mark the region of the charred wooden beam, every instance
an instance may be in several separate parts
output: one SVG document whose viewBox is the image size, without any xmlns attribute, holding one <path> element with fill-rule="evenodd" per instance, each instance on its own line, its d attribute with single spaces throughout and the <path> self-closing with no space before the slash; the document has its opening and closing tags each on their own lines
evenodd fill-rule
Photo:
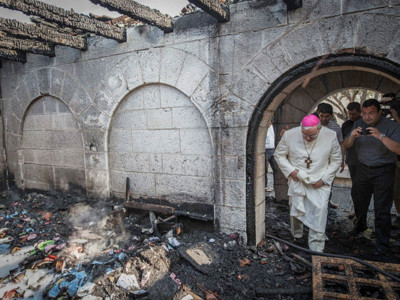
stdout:
<svg viewBox="0 0 400 300">
<path fill-rule="evenodd" d="M 204 11 L 214 17 L 220 22 L 225 22 L 229 21 L 229 12 L 227 8 L 224 8 L 219 0 L 187 0 L 191 3 L 202 9 Z"/>
<path fill-rule="evenodd" d="M 124 203 L 124 207 L 129 208 L 149 211 L 158 212 L 166 214 L 173 214 L 175 213 L 175 209 L 173 207 L 160 205 L 147 203 L 135 202 L 133 202 L 129 201 L 131 202 L 126 202 Z"/>
<path fill-rule="evenodd" d="M 38 16 L 50 22 L 55 22 L 60 25 L 80 29 L 102 36 L 120 41 L 126 41 L 126 35 L 124 30 L 115 26 L 112 26 L 84 15 L 76 13 L 71 10 L 67 10 L 36 0 L 0 0 L 0 6 L 7 8 L 21 11 L 26 14 Z"/>
<path fill-rule="evenodd" d="M 0 48 L 0 58 L 2 58 L 10 60 L 19 62 L 26 63 L 26 56 L 25 52 L 14 50 L 9 49 L 5 48 Z"/>
<path fill-rule="evenodd" d="M 11 37 L 5 36 L 1 36 L 0 43 L 0 47 L 12 50 L 26 51 L 31 53 L 44 55 L 52 57 L 56 56 L 55 55 L 55 51 L 53 46 L 49 44 L 33 40 L 23 39 L 19 39 Z"/>
<path fill-rule="evenodd" d="M 282 0 L 286 3 L 288 11 L 289 10 L 294 10 L 298 8 L 302 7 L 302 0 Z"/>
<path fill-rule="evenodd" d="M 0 18 L 0 30 L 10 35 L 17 37 L 24 38 L 33 39 L 45 42 L 49 42 L 54 44 L 67 46 L 81 50 L 87 50 L 87 42 L 85 37 L 79 36 L 73 36 L 69 34 L 63 33 L 48 27 L 40 27 L 33 25 L 27 25 L 17 21 L 8 19 Z"/>
<path fill-rule="evenodd" d="M 92 3 L 99 4 L 111 10 L 118 11 L 118 12 L 139 20 L 143 22 L 157 27 L 161 29 L 165 32 L 171 32 L 173 29 L 173 23 L 172 18 L 148 7 L 135 2 L 130 0 L 90 0 Z"/>
</svg>

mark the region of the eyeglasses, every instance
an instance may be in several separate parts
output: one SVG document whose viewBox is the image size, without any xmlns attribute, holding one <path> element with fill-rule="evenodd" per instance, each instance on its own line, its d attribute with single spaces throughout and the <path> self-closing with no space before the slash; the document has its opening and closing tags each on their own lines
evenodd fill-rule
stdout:
<svg viewBox="0 0 400 300">
<path fill-rule="evenodd" d="M 306 137 L 313 139 L 317 138 L 319 132 L 315 133 L 317 134 L 309 135 L 302 133 L 303 137 L 307 138 Z"/>
<path fill-rule="evenodd" d="M 377 115 L 379 113 L 375 111 L 371 112 L 367 112 L 369 113 L 363 112 L 362 111 L 361 116 L 368 116 L 373 117 Z"/>
</svg>

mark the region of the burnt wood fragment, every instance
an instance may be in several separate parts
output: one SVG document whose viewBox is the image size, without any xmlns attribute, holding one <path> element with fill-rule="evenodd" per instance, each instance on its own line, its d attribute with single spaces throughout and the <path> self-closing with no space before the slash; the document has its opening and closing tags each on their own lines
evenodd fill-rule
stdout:
<svg viewBox="0 0 400 300">
<path fill-rule="evenodd" d="M 54 46 L 49 44 L 33 40 L 25 39 L 20 39 L 6 36 L 2 36 L 0 40 L 0 47 L 12 50 L 26 51 L 31 53 L 44 55 L 54 57 L 55 53 Z"/>
<path fill-rule="evenodd" d="M 16 37 L 24 38 L 33 39 L 45 42 L 48 42 L 59 45 L 67 46 L 81 50 L 87 50 L 87 42 L 85 37 L 79 36 L 73 36 L 69 34 L 60 32 L 54 29 L 48 27 L 42 26 L 41 27 L 33 25 L 27 24 L 22 23 L 15 20 L 0 18 L 0 30 L 7 33 L 9 35 Z"/>
<path fill-rule="evenodd" d="M 173 207 L 160 205 L 147 203 L 135 202 L 125 202 L 124 205 L 124 207 L 129 208 L 149 211 L 158 212 L 166 214 L 173 214 L 175 213 L 175 209 Z"/>
<path fill-rule="evenodd" d="M 302 0 L 282 0 L 286 3 L 288 11 L 289 10 L 294 10 L 298 8 L 301 8 L 302 6 Z"/>
<path fill-rule="evenodd" d="M 124 29 L 113 26 L 81 14 L 76 13 L 71 10 L 67 10 L 36 0 L 0 0 L 0 6 L 11 9 L 20 11 L 28 15 L 35 15 L 51 22 L 55 22 L 60 25 L 79 29 L 122 42 L 126 40 L 126 35 Z"/>
<path fill-rule="evenodd" d="M 221 5 L 220 1 L 218 0 L 187 0 L 191 3 L 202 9 L 205 12 L 216 18 L 219 22 L 225 22 L 229 21 L 229 10 Z"/>
<path fill-rule="evenodd" d="M 277 289 L 271 288 L 257 287 L 255 293 L 256 291 L 256 296 L 261 297 L 267 297 L 270 295 L 286 295 L 307 294 L 312 294 L 312 292 L 313 292 L 311 287 L 306 287 L 286 288 L 275 288 Z"/>
<path fill-rule="evenodd" d="M 2 58 L 18 62 L 26 63 L 26 56 L 25 52 L 5 48 L 1 48 L 0 46 L 0 58 Z"/>
<path fill-rule="evenodd" d="M 124 14 L 133 18 L 141 21 L 147 24 L 155 26 L 161 29 L 165 32 L 173 32 L 173 22 L 172 18 L 148 7 L 133 1 L 129 0 L 90 0 L 92 3 L 101 5 L 111 10 Z"/>
</svg>

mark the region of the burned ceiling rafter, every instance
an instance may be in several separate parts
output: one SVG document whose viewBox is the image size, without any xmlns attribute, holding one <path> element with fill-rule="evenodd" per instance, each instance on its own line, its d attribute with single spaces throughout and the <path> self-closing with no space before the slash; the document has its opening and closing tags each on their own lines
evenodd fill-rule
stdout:
<svg viewBox="0 0 400 300">
<path fill-rule="evenodd" d="M 143 22 L 147 24 L 155 26 L 161 29 L 165 32 L 173 32 L 173 20 L 171 17 L 149 7 L 130 0 L 90 0 L 93 4 L 98 4 L 110 10 L 116 11 Z"/>
<path fill-rule="evenodd" d="M 43 26 L 38 26 L 26 24 L 13 20 L 8 19 L 0 18 L 0 30 L 7 33 L 9 35 L 18 38 L 33 39 L 44 42 L 47 42 L 59 45 L 67 46 L 81 50 L 87 50 L 87 41 L 85 37 L 79 36 L 73 36 L 70 34 L 64 33 L 49 27 Z"/>
<path fill-rule="evenodd" d="M 302 0 L 282 0 L 286 3 L 288 11 L 289 10 L 294 10 L 302 7 Z"/>
<path fill-rule="evenodd" d="M 19 39 L 12 37 L 6 36 L 2 36 L 0 40 L 0 47 L 12 50 L 26 51 L 31 53 L 44 55 L 48 56 L 53 57 L 55 56 L 55 52 L 54 45 L 34 40 L 28 39 Z"/>
<path fill-rule="evenodd" d="M 187 0 L 191 3 L 202 9 L 204 11 L 214 17 L 220 22 L 225 22 L 229 21 L 230 16 L 229 15 L 229 9 L 226 7 L 222 6 L 220 1 L 218 0 Z"/>
<path fill-rule="evenodd" d="M 26 58 L 26 53 L 23 51 L 14 50 L 0 47 L 0 58 L 2 58 L 18 62 L 26 63 L 27 59 Z"/>
<path fill-rule="evenodd" d="M 113 26 L 81 14 L 76 13 L 71 10 L 67 10 L 36 0 L 0 0 L 0 6 L 10 9 L 17 10 L 29 15 L 35 15 L 51 22 L 55 22 L 60 25 L 79 29 L 122 42 L 126 42 L 126 34 L 124 29 Z"/>
</svg>

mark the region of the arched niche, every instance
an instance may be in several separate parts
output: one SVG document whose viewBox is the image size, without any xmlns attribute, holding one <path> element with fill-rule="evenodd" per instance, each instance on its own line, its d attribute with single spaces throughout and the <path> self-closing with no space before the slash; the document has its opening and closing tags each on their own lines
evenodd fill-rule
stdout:
<svg viewBox="0 0 400 300">
<path fill-rule="evenodd" d="M 83 141 L 81 131 L 74 116 L 66 104 L 54 97 L 50 96 L 45 96 L 38 99 L 32 103 L 26 112 L 23 124 L 22 137 L 23 177 L 24 187 L 29 190 L 57 190 L 75 192 L 83 192 L 86 188 Z"/>
<path fill-rule="evenodd" d="M 152 84 L 139 87 L 130 93 L 120 104 L 113 115 L 109 131 L 109 161 L 111 193 L 119 197 L 124 197 L 126 178 L 130 177 L 131 197 L 136 198 L 160 199 L 173 203 L 186 203 L 208 205 L 212 207 L 214 200 L 214 185 L 212 143 L 206 123 L 201 113 L 185 94 L 170 86 L 159 84 Z"/>
</svg>

